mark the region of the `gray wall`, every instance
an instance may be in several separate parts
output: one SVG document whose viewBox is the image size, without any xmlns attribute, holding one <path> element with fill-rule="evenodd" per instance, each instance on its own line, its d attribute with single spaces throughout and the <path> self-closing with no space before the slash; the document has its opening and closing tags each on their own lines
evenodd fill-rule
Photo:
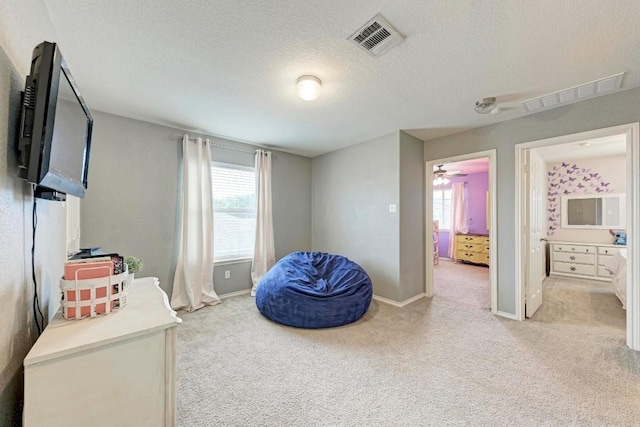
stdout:
<svg viewBox="0 0 640 427">
<path fill-rule="evenodd" d="M 425 178 L 424 145 L 422 141 L 401 131 L 399 135 L 400 153 L 399 162 L 400 184 L 400 244 L 399 248 L 400 270 L 400 301 L 405 301 L 410 298 L 423 293 L 425 288 Z"/>
<path fill-rule="evenodd" d="M 94 128 L 87 195 L 81 203 L 82 246 L 100 246 L 106 251 L 136 256 L 144 260 L 145 268 L 139 275 L 159 277 L 162 287 L 170 296 L 177 254 L 179 182 L 181 177 L 182 142 L 168 140 L 168 135 L 182 135 L 184 131 L 94 111 Z M 311 250 L 311 162 L 309 158 L 274 151 L 277 157 L 273 161 L 273 179 L 274 229 L 276 250 L 278 258 L 294 250 Z M 250 288 L 249 262 L 218 266 L 214 269 L 214 286 L 219 295 Z M 214 160 L 253 165 L 253 154 L 217 148 L 212 150 Z M 256 149 L 249 145 L 211 137 L 214 143 L 246 149 Z M 224 270 L 231 270 L 231 279 L 224 279 Z"/>
<path fill-rule="evenodd" d="M 399 213 L 389 213 L 389 204 L 399 204 L 399 154 L 398 131 L 371 140 L 317 157 L 312 160 L 312 238 L 314 250 L 329 252 L 344 255 L 361 265 L 369 274 L 373 282 L 374 294 L 397 301 L 400 297 L 399 264 Z"/>
<path fill-rule="evenodd" d="M 424 149 L 424 160 L 432 160 L 496 148 L 497 152 L 497 177 L 498 289 L 498 310 L 514 314 L 516 305 L 515 294 L 515 187 L 517 180 L 515 176 L 515 144 L 618 125 L 640 121 L 640 88 L 626 91 L 585 101 L 516 119 L 425 142 Z"/>
<path fill-rule="evenodd" d="M 20 92 L 24 87 L 24 74 L 17 71 L 14 65 L 7 57 L 3 40 L 0 49 L 0 218 L 0 311 L 3 325 L 0 329 L 0 425 L 19 425 L 23 387 L 22 362 L 37 337 L 32 311 L 33 285 L 31 278 L 31 217 L 32 199 L 30 185 L 16 177 L 18 169 L 15 147 L 18 130 L 18 119 L 20 108 Z M 47 319 L 54 313 L 59 303 L 58 280 L 62 275 L 65 252 L 65 209 L 63 203 L 38 200 L 38 232 L 36 238 L 36 274 L 42 311 Z M 27 50 L 24 54 L 30 57 L 31 52 Z"/>
</svg>

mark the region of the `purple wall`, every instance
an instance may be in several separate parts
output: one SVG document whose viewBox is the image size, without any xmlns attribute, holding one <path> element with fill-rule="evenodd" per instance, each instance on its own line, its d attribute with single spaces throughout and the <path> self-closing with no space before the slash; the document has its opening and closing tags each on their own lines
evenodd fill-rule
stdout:
<svg viewBox="0 0 640 427">
<path fill-rule="evenodd" d="M 486 193 L 489 189 L 488 172 L 480 172 L 467 175 L 466 177 L 450 177 L 450 183 L 463 182 L 468 184 L 465 186 L 467 199 L 467 226 L 470 234 L 487 234 L 486 223 Z M 440 231 L 440 238 L 439 251 L 441 257 L 448 257 L 449 237 L 449 233 L 445 231 Z"/>
</svg>

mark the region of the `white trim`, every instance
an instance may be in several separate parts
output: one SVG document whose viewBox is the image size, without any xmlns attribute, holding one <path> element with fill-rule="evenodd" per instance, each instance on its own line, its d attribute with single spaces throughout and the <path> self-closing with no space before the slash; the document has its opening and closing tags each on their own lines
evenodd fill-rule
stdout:
<svg viewBox="0 0 640 427">
<path fill-rule="evenodd" d="M 627 228 L 628 242 L 627 249 L 628 253 L 627 274 L 630 279 L 630 285 L 627 289 L 626 303 L 627 307 L 627 344 L 630 348 L 640 351 L 640 264 L 638 260 L 640 253 L 640 248 L 638 244 L 640 236 L 640 124 L 636 122 L 628 126 L 626 134 L 627 142 L 627 195 Z"/>
<path fill-rule="evenodd" d="M 433 283 L 434 279 L 433 258 L 433 244 L 429 244 L 431 241 L 433 211 L 432 198 L 428 196 L 433 193 L 433 180 L 432 176 L 433 168 L 436 164 L 455 162 L 485 157 L 489 157 L 489 169 L 488 173 L 490 198 L 490 227 L 489 231 L 490 247 L 490 280 L 491 312 L 498 315 L 498 302 L 497 279 L 498 264 L 497 249 L 497 193 L 496 164 L 496 149 L 489 150 L 445 158 L 426 161 L 425 174 L 425 240 L 426 244 L 425 259 L 425 294 L 428 298 L 433 296 Z"/>
<path fill-rule="evenodd" d="M 513 320 L 517 321 L 519 320 L 514 314 L 501 311 L 497 311 L 495 314 L 495 315 L 507 318 Z"/>
<path fill-rule="evenodd" d="M 245 257 L 243 258 L 233 258 L 225 260 L 214 260 L 214 266 L 219 266 L 244 263 L 252 262 L 252 257 Z"/>
<path fill-rule="evenodd" d="M 247 290 L 238 291 L 225 294 L 219 295 L 218 296 L 221 300 L 246 294 L 250 293 L 251 289 L 245 289 Z"/>
<path fill-rule="evenodd" d="M 373 299 L 393 306 L 401 308 L 426 296 L 423 292 L 413 297 L 402 302 L 397 302 L 393 300 L 382 297 L 375 295 L 373 295 Z"/>
<path fill-rule="evenodd" d="M 628 257 L 627 272 L 629 286 L 627 290 L 627 345 L 634 350 L 640 350 L 640 264 L 636 261 L 640 248 L 638 244 L 640 237 L 640 209 L 637 205 L 640 201 L 640 142 L 639 138 L 640 124 L 636 122 L 627 124 L 545 139 L 523 143 L 515 145 L 515 177 L 517 182 L 521 182 L 525 151 L 531 149 L 562 144 L 579 142 L 584 140 L 624 134 L 627 142 L 627 196 L 626 200 L 627 212 Z M 523 197 L 524 193 L 523 182 L 516 186 L 515 202 L 516 206 L 515 224 L 516 252 L 515 268 L 516 290 L 516 320 L 524 320 L 524 271 L 526 251 L 522 249 L 523 241 L 522 231 L 524 220 Z"/>
</svg>

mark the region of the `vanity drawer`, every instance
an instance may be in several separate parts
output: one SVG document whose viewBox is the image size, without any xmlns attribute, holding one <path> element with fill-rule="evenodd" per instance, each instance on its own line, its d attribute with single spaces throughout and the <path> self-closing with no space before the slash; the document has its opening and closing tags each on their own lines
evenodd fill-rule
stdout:
<svg viewBox="0 0 640 427">
<path fill-rule="evenodd" d="M 591 254 L 584 253 L 580 253 L 554 252 L 554 261 L 558 261 L 574 263 L 587 264 L 595 264 L 595 253 Z"/>
<path fill-rule="evenodd" d="M 592 246 L 571 245 L 559 244 L 554 244 L 553 247 L 554 252 L 580 253 L 586 253 L 593 254 L 597 252 L 596 247 Z"/>
<path fill-rule="evenodd" d="M 554 271 L 559 272 L 579 275 L 592 276 L 596 276 L 596 270 L 595 265 L 581 264 L 570 263 L 560 262 L 554 262 L 553 267 L 554 267 Z"/>
<path fill-rule="evenodd" d="M 598 254 L 602 256 L 603 255 L 608 255 L 612 256 L 618 253 L 619 252 L 619 248 L 605 247 L 598 247 Z"/>
</svg>

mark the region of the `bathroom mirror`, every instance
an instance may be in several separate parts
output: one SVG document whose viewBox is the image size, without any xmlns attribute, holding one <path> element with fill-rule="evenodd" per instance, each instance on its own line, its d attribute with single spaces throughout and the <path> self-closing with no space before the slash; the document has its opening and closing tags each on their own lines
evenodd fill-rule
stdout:
<svg viewBox="0 0 640 427">
<path fill-rule="evenodd" d="M 562 197 L 562 209 L 561 214 L 562 224 L 562 228 L 603 229 L 626 229 L 625 204 L 625 194 L 604 194 L 602 195 L 571 195 Z"/>
</svg>

